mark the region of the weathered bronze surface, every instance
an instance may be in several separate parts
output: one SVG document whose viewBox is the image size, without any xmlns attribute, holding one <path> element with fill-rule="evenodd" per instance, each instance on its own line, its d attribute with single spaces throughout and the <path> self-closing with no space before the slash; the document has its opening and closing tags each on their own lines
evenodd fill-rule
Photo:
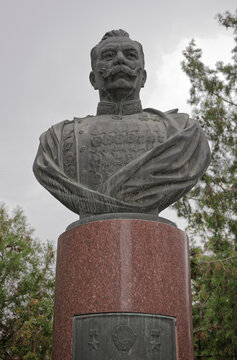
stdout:
<svg viewBox="0 0 237 360">
<path fill-rule="evenodd" d="M 108 314 L 96 314 L 76 316 L 74 319 L 73 330 L 74 334 L 73 345 L 73 360 L 165 360 L 176 360 L 175 331 L 175 319 L 171 317 L 167 317 L 158 315 L 154 315 L 131 313 L 110 313 Z"/>
<path fill-rule="evenodd" d="M 100 101 L 98 105 L 96 116 L 90 116 L 83 118 L 75 118 L 71 121 L 67 120 L 53 126 L 41 136 L 39 149 L 34 164 L 34 173 L 40 183 L 67 207 L 82 217 L 87 217 L 93 215 L 124 212 L 129 213 L 157 214 L 176 201 L 192 188 L 205 171 L 210 161 L 210 150 L 205 136 L 199 125 L 186 114 L 178 113 L 177 109 L 171 110 L 165 113 L 154 109 L 142 109 L 140 98 L 140 91 L 146 80 L 146 72 L 144 68 L 144 56 L 141 44 L 130 39 L 127 33 L 122 30 L 108 32 L 99 44 L 91 50 L 92 69 L 90 80 L 94 88 L 99 91 Z"/>
</svg>

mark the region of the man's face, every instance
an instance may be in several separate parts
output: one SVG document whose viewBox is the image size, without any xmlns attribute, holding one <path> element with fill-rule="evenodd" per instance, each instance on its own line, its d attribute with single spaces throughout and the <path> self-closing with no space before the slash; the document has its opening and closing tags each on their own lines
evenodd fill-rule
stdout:
<svg viewBox="0 0 237 360">
<path fill-rule="evenodd" d="M 146 79 L 146 73 L 144 69 L 142 52 L 139 44 L 126 37 L 111 37 L 99 44 L 96 49 L 96 59 L 94 64 L 94 68 L 90 75 L 90 79 L 93 86 L 101 92 L 112 93 L 120 90 L 129 92 L 139 94 L 140 88 L 143 87 Z"/>
</svg>

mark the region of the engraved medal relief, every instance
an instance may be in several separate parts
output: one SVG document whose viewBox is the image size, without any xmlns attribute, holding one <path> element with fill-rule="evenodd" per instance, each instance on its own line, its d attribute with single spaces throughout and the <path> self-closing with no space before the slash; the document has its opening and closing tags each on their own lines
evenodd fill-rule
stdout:
<svg viewBox="0 0 237 360">
<path fill-rule="evenodd" d="M 136 339 L 136 336 L 133 331 L 132 328 L 126 325 L 118 325 L 114 330 L 112 336 L 113 341 L 115 345 L 119 351 L 126 351 L 128 352 L 133 345 Z"/>
<path fill-rule="evenodd" d="M 73 328 L 73 360 L 176 360 L 175 325 L 175 318 L 158 315 L 131 313 L 107 313 L 105 314 L 94 314 L 75 316 Z"/>
</svg>

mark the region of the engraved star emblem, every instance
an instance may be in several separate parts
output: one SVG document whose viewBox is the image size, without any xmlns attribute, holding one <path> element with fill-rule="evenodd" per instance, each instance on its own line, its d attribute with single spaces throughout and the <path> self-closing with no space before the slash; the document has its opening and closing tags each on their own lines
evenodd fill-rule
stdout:
<svg viewBox="0 0 237 360">
<path fill-rule="evenodd" d="M 152 330 L 151 331 L 151 341 L 149 342 L 152 346 L 152 351 L 159 351 L 160 341 L 160 339 L 159 341 L 160 334 L 159 330 L 155 329 L 154 329 Z"/>
<path fill-rule="evenodd" d="M 91 351 L 94 350 L 98 350 L 98 346 L 99 342 L 96 338 L 98 335 L 98 329 L 90 329 L 89 337 L 90 337 L 89 341 L 88 342 L 89 348 Z"/>
<path fill-rule="evenodd" d="M 91 340 L 88 342 L 89 348 L 91 350 L 98 350 L 98 348 L 99 340 L 98 342 L 94 336 L 93 336 Z"/>
</svg>

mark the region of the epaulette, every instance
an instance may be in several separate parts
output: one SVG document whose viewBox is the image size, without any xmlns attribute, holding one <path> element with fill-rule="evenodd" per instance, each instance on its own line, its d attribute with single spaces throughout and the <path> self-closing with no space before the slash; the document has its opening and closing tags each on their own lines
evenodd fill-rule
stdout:
<svg viewBox="0 0 237 360">
<path fill-rule="evenodd" d="M 158 115 L 162 117 L 164 117 L 164 114 L 168 115 L 173 114 L 177 114 L 178 112 L 178 108 L 172 109 L 168 111 L 164 112 L 162 112 L 159 110 L 152 108 L 146 108 L 144 109 L 143 110 L 143 111 L 154 114 Z"/>
</svg>

